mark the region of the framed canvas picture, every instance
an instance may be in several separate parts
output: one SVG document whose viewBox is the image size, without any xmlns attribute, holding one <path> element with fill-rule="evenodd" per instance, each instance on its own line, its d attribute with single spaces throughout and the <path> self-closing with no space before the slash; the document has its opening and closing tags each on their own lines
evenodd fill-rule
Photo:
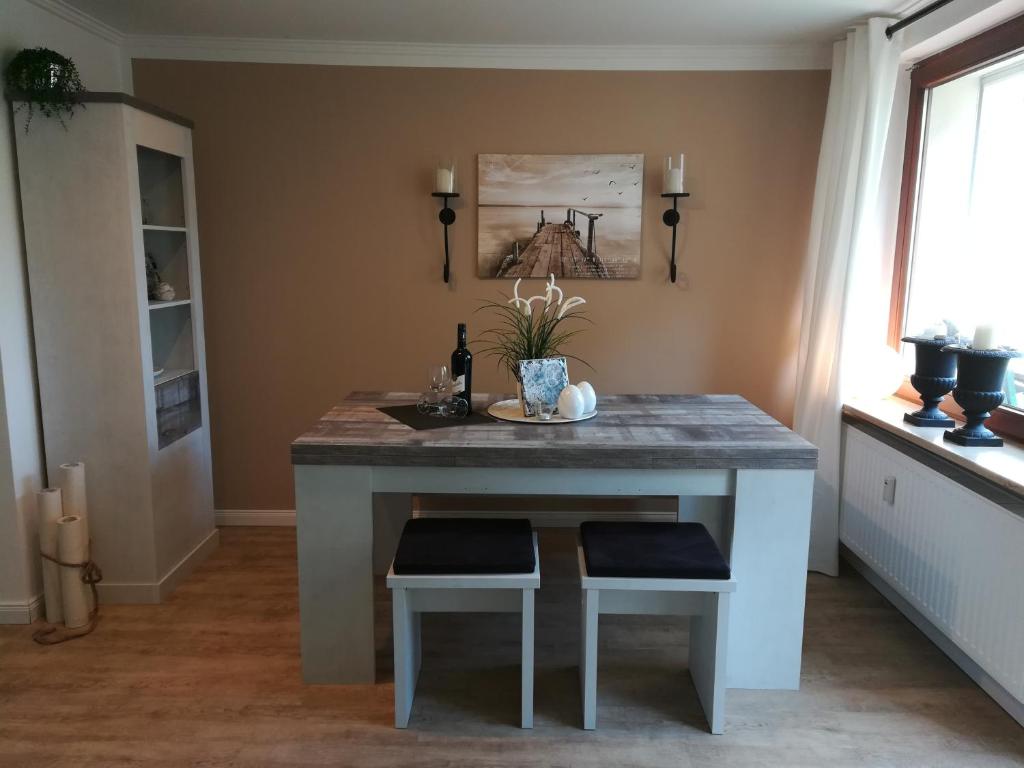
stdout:
<svg viewBox="0 0 1024 768">
<path fill-rule="evenodd" d="M 478 160 L 478 276 L 494 278 L 538 277 L 615 279 L 639 277 L 643 191 L 643 154 L 569 155 L 515 154 L 480 154 Z"/>
<path fill-rule="evenodd" d="M 550 358 L 520 360 L 518 364 L 524 403 L 524 415 L 531 416 L 535 415 L 533 404 L 540 399 L 553 404 L 557 403 L 559 394 L 569 384 L 566 357 L 554 357 Z"/>
</svg>

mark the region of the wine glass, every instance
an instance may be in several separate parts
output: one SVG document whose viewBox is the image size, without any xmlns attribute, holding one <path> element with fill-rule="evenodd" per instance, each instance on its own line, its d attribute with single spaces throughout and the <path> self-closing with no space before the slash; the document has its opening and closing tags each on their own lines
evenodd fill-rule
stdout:
<svg viewBox="0 0 1024 768">
<path fill-rule="evenodd" d="M 443 364 L 430 366 L 429 374 L 431 391 L 440 396 L 446 393 L 449 389 L 451 385 L 451 380 L 448 366 Z"/>
<path fill-rule="evenodd" d="M 448 415 L 444 404 L 449 398 L 451 383 L 449 368 L 443 364 L 429 366 L 429 386 L 427 391 L 420 397 L 417 408 L 420 413 L 444 417 Z"/>
<path fill-rule="evenodd" d="M 442 405 L 442 410 L 444 417 L 452 419 L 462 419 L 467 416 L 469 407 L 467 401 L 461 397 L 457 396 L 452 396 L 444 401 Z"/>
</svg>

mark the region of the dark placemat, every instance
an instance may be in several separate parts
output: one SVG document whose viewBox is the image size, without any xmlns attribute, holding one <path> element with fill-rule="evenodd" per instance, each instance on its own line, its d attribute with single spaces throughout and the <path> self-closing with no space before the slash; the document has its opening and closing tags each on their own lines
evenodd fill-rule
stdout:
<svg viewBox="0 0 1024 768">
<path fill-rule="evenodd" d="M 462 419 L 452 419 L 442 418 L 420 413 L 415 405 L 381 407 L 376 409 L 416 430 L 427 430 L 431 429 L 493 423 L 497 420 L 483 412 L 475 411 Z"/>
</svg>

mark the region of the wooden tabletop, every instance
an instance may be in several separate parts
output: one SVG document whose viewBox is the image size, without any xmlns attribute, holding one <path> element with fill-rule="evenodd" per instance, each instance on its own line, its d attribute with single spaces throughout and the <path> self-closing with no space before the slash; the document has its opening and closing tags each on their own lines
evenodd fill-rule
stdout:
<svg viewBox="0 0 1024 768">
<path fill-rule="evenodd" d="M 417 395 L 409 393 L 356 392 L 328 412 L 311 429 L 291 444 L 292 464 L 399 466 L 443 466 L 540 468 L 692 469 L 814 469 L 817 463 L 817 448 L 738 395 L 620 395 L 599 397 L 597 417 L 572 424 L 521 424 L 506 422 L 454 426 L 428 430 L 414 430 L 376 409 L 381 406 L 416 403 Z M 474 395 L 474 407 L 484 412 L 486 405 L 508 396 Z"/>
</svg>

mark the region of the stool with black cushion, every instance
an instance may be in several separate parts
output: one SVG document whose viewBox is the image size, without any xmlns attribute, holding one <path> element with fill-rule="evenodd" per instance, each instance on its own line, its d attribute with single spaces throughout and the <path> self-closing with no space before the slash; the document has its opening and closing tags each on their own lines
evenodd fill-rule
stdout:
<svg viewBox="0 0 1024 768">
<path fill-rule="evenodd" d="M 729 596 L 737 588 L 725 559 L 705 527 L 696 523 L 607 522 L 588 521 L 581 524 L 578 557 L 582 590 L 581 685 L 584 729 L 596 729 L 598 614 L 690 615 L 689 670 L 712 733 L 723 733 Z"/>
<path fill-rule="evenodd" d="M 395 727 L 406 728 L 409 721 L 421 659 L 420 614 L 430 612 L 518 612 L 522 615 L 521 727 L 533 728 L 534 593 L 539 588 L 540 576 L 536 535 L 527 519 L 413 518 L 406 523 L 386 583 L 392 591 L 395 681 Z"/>
</svg>

